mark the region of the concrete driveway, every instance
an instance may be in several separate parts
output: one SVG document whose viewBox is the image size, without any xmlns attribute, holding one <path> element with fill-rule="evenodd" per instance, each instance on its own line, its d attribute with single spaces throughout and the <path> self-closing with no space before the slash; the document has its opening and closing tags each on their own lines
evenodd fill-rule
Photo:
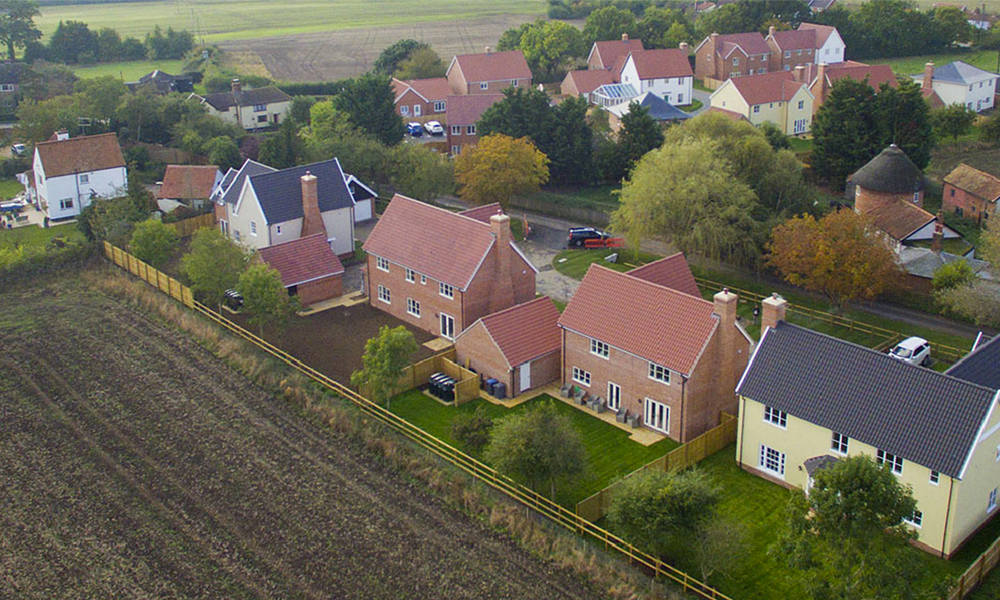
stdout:
<svg viewBox="0 0 1000 600">
<path fill-rule="evenodd" d="M 694 88 L 693 93 L 693 98 L 697 100 L 701 101 L 703 106 L 697 110 L 691 113 L 694 117 L 706 110 L 710 107 L 710 102 L 709 100 L 712 92 L 702 91 Z"/>
</svg>

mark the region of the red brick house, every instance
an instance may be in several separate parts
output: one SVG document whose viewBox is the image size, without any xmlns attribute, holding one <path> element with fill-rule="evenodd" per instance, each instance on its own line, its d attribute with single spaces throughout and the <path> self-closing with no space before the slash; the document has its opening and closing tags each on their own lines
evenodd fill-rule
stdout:
<svg viewBox="0 0 1000 600">
<path fill-rule="evenodd" d="M 770 71 L 769 62 L 772 51 L 762 34 L 756 32 L 722 35 L 713 32 L 695 48 L 695 77 L 702 80 L 707 87 L 714 88 L 720 83 L 734 77 L 742 77 L 766 73 Z"/>
<path fill-rule="evenodd" d="M 619 61 L 623 62 L 630 53 L 644 51 L 642 40 L 630 40 L 628 34 L 623 34 L 621 40 L 599 41 L 594 43 L 587 59 L 588 70 L 606 70 L 613 69 L 618 63 L 620 71 Z"/>
<path fill-rule="evenodd" d="M 482 317 L 534 299 L 536 270 L 513 242 L 508 215 L 492 215 L 488 223 L 396 194 L 363 245 L 367 255 L 364 287 L 372 305 L 422 329 L 452 340 L 467 327 Z"/>
<path fill-rule="evenodd" d="M 447 98 L 450 92 L 449 82 L 445 77 L 413 80 L 406 80 L 392 79 L 392 86 L 395 93 L 395 112 L 405 121 L 425 122 L 429 120 L 445 121 Z"/>
<path fill-rule="evenodd" d="M 976 220 L 981 223 L 995 214 L 998 200 L 1000 200 L 1000 178 L 962 163 L 944 177 L 943 204 L 944 209 L 965 217 Z"/>
<path fill-rule="evenodd" d="M 457 362 L 478 372 L 485 378 L 494 378 L 506 385 L 507 395 L 512 397 L 558 380 L 561 374 L 561 334 L 558 324 L 560 313 L 549 297 L 541 297 L 513 307 L 482 317 L 461 333 L 455 340 Z"/>
<path fill-rule="evenodd" d="M 521 50 L 498 52 L 492 52 L 488 47 L 485 53 L 479 54 L 458 55 L 454 57 L 447 70 L 446 75 L 452 95 L 491 94 L 498 94 L 510 87 L 527 87 L 531 85 L 532 74 Z"/>
<path fill-rule="evenodd" d="M 478 94 L 463 96 L 448 96 L 447 103 L 447 124 L 446 129 L 448 150 L 452 156 L 457 156 L 464 147 L 475 145 L 479 139 L 477 127 L 482 114 L 490 107 L 504 98 L 503 94 Z"/>
<path fill-rule="evenodd" d="M 691 293 L 693 280 L 681 255 L 675 255 L 625 274 L 594 264 L 590 269 L 558 322 L 562 332 L 562 383 L 576 385 L 588 393 L 605 399 L 611 411 L 640 415 L 642 425 L 685 443 L 718 423 L 721 410 L 735 414 L 737 400 L 734 391 L 739 378 L 749 359 L 752 341 L 736 320 L 738 296 L 727 291 L 716 294 L 713 302 Z"/>
<path fill-rule="evenodd" d="M 257 253 L 261 261 L 279 272 L 285 287 L 290 295 L 299 297 L 303 307 L 342 295 L 342 276 L 345 270 L 327 241 L 324 233 L 318 233 L 261 249 Z"/>
<path fill-rule="evenodd" d="M 810 65 L 806 72 L 806 81 L 814 97 L 813 110 L 815 114 L 825 101 L 833 84 L 842 79 L 847 78 L 857 81 L 867 81 L 877 94 L 883 83 L 893 87 L 898 87 L 898 83 L 895 75 L 889 65 L 870 65 L 853 61 L 848 61 L 840 64 L 829 65 L 822 63 L 814 65 Z"/>
<path fill-rule="evenodd" d="M 587 98 L 591 92 L 603 85 L 617 83 L 618 79 L 619 73 L 609 69 L 591 69 L 589 70 L 578 70 L 568 72 L 561 83 L 560 92 L 563 95 L 573 97 L 582 97 Z"/>
<path fill-rule="evenodd" d="M 213 191 L 221 181 L 223 177 L 217 166 L 181 165 L 167 165 L 162 184 L 157 193 L 157 201 L 168 200 L 193 208 L 199 208 L 210 202 Z"/>
<path fill-rule="evenodd" d="M 814 64 L 816 60 L 815 52 L 818 48 L 816 30 L 812 29 L 788 30 L 777 31 L 774 26 L 770 26 L 768 37 L 764 38 L 771 50 L 769 61 L 769 71 L 792 71 L 796 66 Z"/>
</svg>

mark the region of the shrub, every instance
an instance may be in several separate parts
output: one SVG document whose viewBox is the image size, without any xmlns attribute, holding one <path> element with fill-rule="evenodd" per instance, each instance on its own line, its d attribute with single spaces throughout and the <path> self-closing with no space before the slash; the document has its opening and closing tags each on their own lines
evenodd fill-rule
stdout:
<svg viewBox="0 0 1000 600">
<path fill-rule="evenodd" d="M 451 433 L 453 438 L 474 454 L 479 455 L 489 442 L 491 430 L 493 426 L 493 419 L 480 407 L 473 413 L 461 413 L 453 420 Z"/>
</svg>

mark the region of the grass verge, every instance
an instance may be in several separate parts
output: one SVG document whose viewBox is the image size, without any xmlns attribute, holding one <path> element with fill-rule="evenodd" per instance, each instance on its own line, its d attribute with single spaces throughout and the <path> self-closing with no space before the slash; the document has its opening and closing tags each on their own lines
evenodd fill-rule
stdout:
<svg viewBox="0 0 1000 600">
<path fill-rule="evenodd" d="M 697 99 L 693 99 L 692 103 L 688 105 L 679 107 L 682 111 L 690 113 L 696 111 L 700 109 L 704 106 L 703 102 Z"/>
<path fill-rule="evenodd" d="M 85 237 L 81 234 L 74 223 L 45 228 L 34 226 L 25 226 L 12 229 L 0 229 L 0 248 L 20 246 L 33 249 L 43 249 L 52 238 L 62 237 L 71 242 L 83 242 Z"/>
</svg>

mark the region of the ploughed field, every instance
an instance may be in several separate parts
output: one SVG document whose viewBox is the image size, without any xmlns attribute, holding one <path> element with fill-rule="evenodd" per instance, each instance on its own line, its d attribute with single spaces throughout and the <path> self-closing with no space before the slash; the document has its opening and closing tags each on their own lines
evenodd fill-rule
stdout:
<svg viewBox="0 0 1000 600">
<path fill-rule="evenodd" d="M 598 596 L 569 574 L 535 558 L 504 537 L 444 505 L 420 487 L 368 457 L 360 447 L 304 420 L 294 409 L 249 382 L 191 340 L 75 280 L 64 279 L 21 290 L 0 293 L 0 453 L 0 578 L 7 598 L 589 598 Z"/>
</svg>

